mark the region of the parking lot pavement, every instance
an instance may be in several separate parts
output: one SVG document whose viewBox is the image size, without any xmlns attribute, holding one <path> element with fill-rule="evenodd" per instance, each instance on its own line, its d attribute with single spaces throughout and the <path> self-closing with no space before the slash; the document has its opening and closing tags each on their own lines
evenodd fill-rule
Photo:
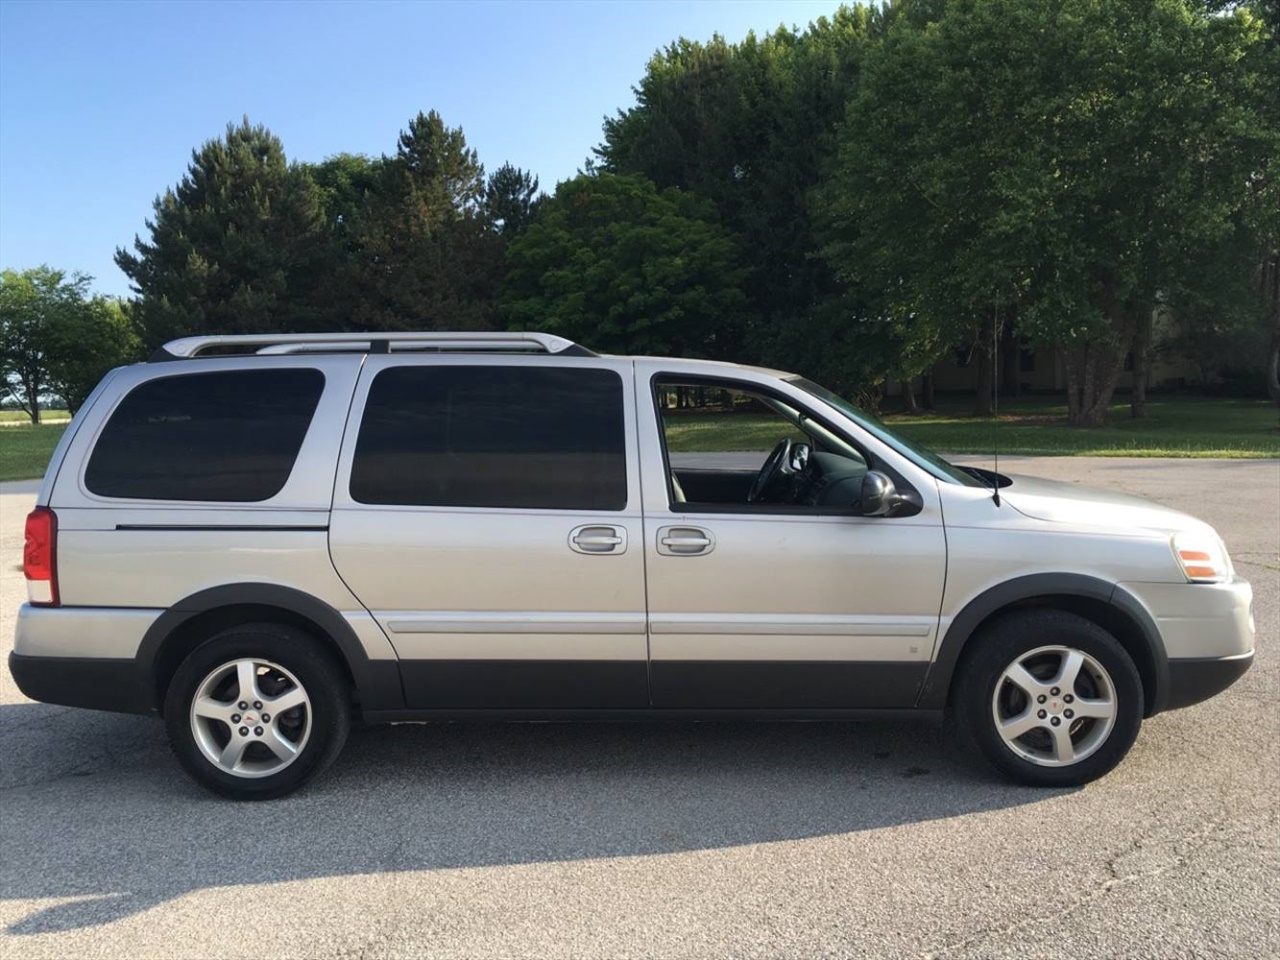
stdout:
<svg viewBox="0 0 1280 960">
<path fill-rule="evenodd" d="M 1001 469 L 1118 488 L 1186 509 L 1216 525 L 1256 592 L 1258 663 L 1236 686 L 1211 702 L 1148 720 L 1130 757 L 1111 776 L 1080 790 L 1036 790 L 1008 785 L 957 757 L 945 730 L 921 724 L 431 725 L 358 730 L 332 772 L 295 798 L 250 806 L 218 801 L 188 782 L 171 759 L 158 721 L 31 704 L 0 668 L 0 957 L 646 957 L 725 956 L 1082 957 L 1277 956 L 1280 947 L 1280 461 L 1229 461 L 1006 458 Z M 0 631 L 9 639 L 24 588 L 19 567 L 23 521 L 35 494 L 0 486 Z"/>
</svg>

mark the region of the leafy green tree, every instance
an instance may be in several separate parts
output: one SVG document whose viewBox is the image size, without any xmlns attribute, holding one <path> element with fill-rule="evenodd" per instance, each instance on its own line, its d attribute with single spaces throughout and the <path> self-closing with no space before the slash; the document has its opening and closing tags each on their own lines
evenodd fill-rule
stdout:
<svg viewBox="0 0 1280 960">
<path fill-rule="evenodd" d="M 722 355 L 720 340 L 733 337 L 745 302 L 740 287 L 745 272 L 737 266 L 734 239 L 717 221 L 713 206 L 696 196 L 677 190 L 660 191 L 645 177 L 603 174 L 564 181 L 544 204 L 539 217 L 507 250 L 508 273 L 501 300 L 503 314 L 512 329 L 537 329 L 556 333 L 608 352 Z"/>
<path fill-rule="evenodd" d="M 113 298 L 94 296 L 61 316 L 51 325 L 46 353 L 49 387 L 60 396 L 73 414 L 79 409 L 105 373 L 115 367 L 140 360 L 143 352 L 142 343 L 133 324 L 129 304 Z"/>
<path fill-rule="evenodd" d="M 712 201 L 723 224 L 739 236 L 747 274 L 744 280 L 749 325 L 744 343 L 722 345 L 741 358 L 783 364 L 794 364 L 795 346 L 819 341 L 831 333 L 831 300 L 844 292 L 826 262 L 815 255 L 814 208 L 809 197 L 834 149 L 834 132 L 856 83 L 864 57 L 886 25 L 886 14 L 876 5 L 840 7 L 831 18 L 822 18 L 801 32 L 783 28 L 759 38 L 753 34 L 737 45 L 716 37 L 705 44 L 682 39 L 654 56 L 636 89 L 636 106 L 606 121 L 603 144 L 596 151 L 603 171 L 645 175 L 660 187 L 691 191 Z M 837 311 L 857 318 L 869 312 L 867 304 L 845 300 Z M 843 332 L 850 338 L 865 328 L 852 324 Z"/>
<path fill-rule="evenodd" d="M 881 291 L 887 313 L 914 318 L 946 342 L 948 330 L 990 340 L 990 324 L 1017 310 L 1020 334 L 1036 343 L 1066 348 L 1069 420 L 1083 426 L 1102 422 L 1129 349 L 1162 296 L 1176 289 L 1205 251 L 1216 248 L 1239 227 L 1254 177 L 1266 166 L 1270 144 L 1263 130 L 1254 72 L 1244 57 L 1263 27 L 1246 9 L 1215 17 L 1187 0 L 1097 3 L 1092 0 L 954 0 L 928 29 L 900 20 L 867 56 L 859 85 L 840 130 L 837 161 L 814 201 L 826 211 L 824 255 L 838 276 L 863 289 Z"/>
<path fill-rule="evenodd" d="M 317 189 L 323 221 L 322 248 L 310 281 L 314 306 L 311 311 L 314 328 L 321 331 L 351 329 L 358 326 L 358 318 L 373 287 L 373 277 L 378 268 L 365 259 L 365 236 L 376 229 L 376 217 L 390 206 L 384 203 L 384 190 L 390 181 L 389 158 L 343 153 L 303 167 Z"/>
<path fill-rule="evenodd" d="M 118 248 L 115 262 L 131 280 L 139 297 L 136 320 L 150 346 L 172 337 L 200 333 L 231 333 L 300 330 L 312 326 L 315 303 L 311 295 L 323 248 L 323 224 L 320 197 L 313 181 L 304 169 L 287 161 L 281 142 L 264 127 L 251 125 L 246 117 L 239 125 L 229 125 L 224 138 L 207 142 L 194 152 L 187 173 L 177 185 L 155 200 L 153 218 L 147 222 L 150 239 L 135 238 L 134 253 Z"/>
<path fill-rule="evenodd" d="M 90 277 L 78 273 L 69 275 L 62 271 L 42 266 L 20 272 L 6 268 L 0 275 L 0 373 L 3 377 L 3 387 L 9 395 L 15 398 L 34 423 L 40 423 L 41 398 L 50 391 L 48 364 L 46 354 L 50 329 L 82 302 L 87 293 Z"/>
<path fill-rule="evenodd" d="M 88 295 L 90 277 L 42 266 L 20 272 L 6 269 L 0 275 L 0 386 L 16 399 L 35 424 L 40 422 L 42 398 L 51 393 L 60 395 L 74 413 L 103 374 L 113 367 L 137 359 L 139 343 L 123 307 L 116 301 Z"/>
<path fill-rule="evenodd" d="M 356 235 L 359 224 L 367 218 L 369 209 L 377 202 L 385 177 L 386 158 L 372 158 L 359 154 L 341 153 L 314 164 L 301 164 L 302 168 L 315 185 L 324 223 L 331 236 L 342 242 L 348 242 Z"/>
</svg>

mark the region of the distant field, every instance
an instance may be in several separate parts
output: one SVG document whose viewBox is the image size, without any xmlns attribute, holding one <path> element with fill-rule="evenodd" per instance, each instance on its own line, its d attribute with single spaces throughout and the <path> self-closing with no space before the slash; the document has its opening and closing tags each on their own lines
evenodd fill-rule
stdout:
<svg viewBox="0 0 1280 960">
<path fill-rule="evenodd" d="M 1128 401 L 1111 405 L 1109 426 L 1092 429 L 1067 427 L 1065 402 L 1037 398 L 1025 401 L 1001 402 L 998 441 L 1001 452 L 1030 455 L 1263 458 L 1280 457 L 1280 417 L 1274 404 L 1267 401 L 1156 396 L 1147 402 L 1147 418 L 1139 420 L 1130 419 Z M 987 453 L 993 444 L 993 422 L 968 416 L 969 403 L 957 409 L 944 407 L 939 413 L 916 416 L 894 415 L 886 418 L 894 430 L 932 449 L 953 453 Z"/>
<path fill-rule="evenodd" d="M 990 452 L 997 439 L 1001 453 L 1031 455 L 1261 458 L 1280 457 L 1280 423 L 1275 406 L 1266 401 L 1176 397 L 1149 400 L 1147 420 L 1131 421 L 1127 402 L 1113 405 L 1111 425 L 1094 429 L 1067 427 L 1065 403 L 1039 398 L 1002 403 L 998 429 L 992 420 L 970 417 L 972 400 L 945 402 L 939 411 L 915 416 L 894 413 L 884 418 L 894 431 L 933 450 L 947 453 L 974 454 Z M 767 450 L 779 436 L 776 422 L 769 416 L 680 414 L 671 418 L 670 440 L 673 451 Z"/>
<path fill-rule="evenodd" d="M 1129 421 L 1127 404 L 1114 405 L 1112 425 L 1097 429 L 1067 428 L 1065 404 L 1039 399 L 1002 403 L 998 435 L 999 450 L 1005 454 L 1169 457 L 1280 458 L 1280 424 L 1275 407 L 1264 401 L 1186 398 L 1150 400 L 1148 420 Z M 780 438 L 777 419 L 767 416 L 692 413 L 672 416 L 670 439 L 673 452 L 767 450 Z M 893 414 L 885 418 L 895 431 L 936 451 L 963 454 L 988 454 L 993 448 L 993 421 L 967 416 L 968 404 L 944 403 L 940 412 L 916 416 Z M 66 425 L 54 424 L 36 426 L 17 424 L 0 428 L 0 481 L 40 477 Z"/>
<path fill-rule="evenodd" d="M 0 411 L 0 423 L 10 422 L 21 423 L 29 423 L 29 417 L 27 413 L 21 410 L 6 409 Z M 53 420 L 69 419 L 69 411 L 62 409 L 41 410 L 42 419 Z"/>
</svg>

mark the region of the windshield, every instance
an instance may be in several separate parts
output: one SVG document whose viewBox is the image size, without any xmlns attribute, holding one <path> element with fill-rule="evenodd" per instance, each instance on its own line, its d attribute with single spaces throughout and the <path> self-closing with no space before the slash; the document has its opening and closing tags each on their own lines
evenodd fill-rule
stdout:
<svg viewBox="0 0 1280 960">
<path fill-rule="evenodd" d="M 895 432 L 877 419 L 826 388 L 800 377 L 789 378 L 788 382 L 832 406 L 868 432 L 940 479 L 957 484 L 974 487 L 985 487 L 989 485 L 930 451 L 913 443 Z"/>
</svg>

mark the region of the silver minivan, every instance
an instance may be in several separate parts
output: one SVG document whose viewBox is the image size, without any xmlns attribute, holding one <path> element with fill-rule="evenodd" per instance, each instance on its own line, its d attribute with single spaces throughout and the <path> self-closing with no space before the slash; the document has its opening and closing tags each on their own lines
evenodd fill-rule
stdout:
<svg viewBox="0 0 1280 960">
<path fill-rule="evenodd" d="M 965 741 L 1008 776 L 1034 785 L 1079 785 L 1112 770 L 1132 745 L 1143 717 L 1202 701 L 1231 685 L 1253 662 L 1252 595 L 1211 526 L 1134 497 L 954 465 L 904 440 L 827 389 L 784 372 L 701 360 L 597 355 L 567 340 L 540 333 L 398 333 L 196 337 L 172 342 L 144 363 L 111 371 L 85 403 L 55 451 L 27 526 L 24 564 L 30 600 L 21 608 L 10 671 L 26 696 L 46 702 L 162 716 L 182 767 L 212 791 L 242 800 L 282 796 L 321 771 L 341 752 L 350 723 L 452 719 L 823 719 L 912 716 L 948 717 Z"/>
</svg>

